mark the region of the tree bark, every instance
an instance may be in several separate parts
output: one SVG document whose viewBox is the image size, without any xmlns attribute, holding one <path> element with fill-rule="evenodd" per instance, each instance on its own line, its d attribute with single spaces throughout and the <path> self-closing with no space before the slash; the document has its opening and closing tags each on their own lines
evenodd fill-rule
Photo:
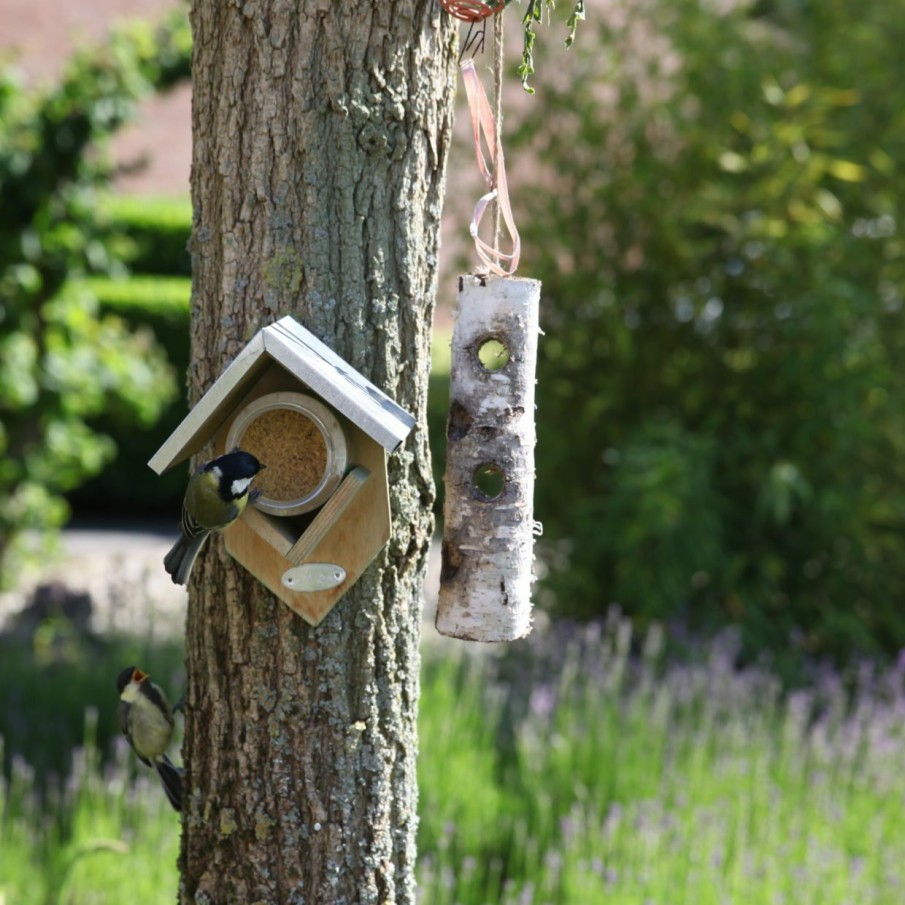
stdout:
<svg viewBox="0 0 905 905">
<path fill-rule="evenodd" d="M 330 903 L 410 903 L 414 901 L 416 806 L 416 732 L 422 580 L 431 531 L 433 490 L 425 422 L 428 368 L 445 166 L 452 116 L 453 27 L 433 0 L 242 0 L 195 0 L 193 7 L 193 295 L 191 401 L 197 401 L 256 330 L 289 313 L 418 418 L 418 426 L 389 462 L 393 533 L 388 547 L 316 630 L 309 627 L 225 554 L 220 538 L 212 541 L 193 571 L 187 620 L 186 779 L 180 889 L 181 903 Z"/>
</svg>

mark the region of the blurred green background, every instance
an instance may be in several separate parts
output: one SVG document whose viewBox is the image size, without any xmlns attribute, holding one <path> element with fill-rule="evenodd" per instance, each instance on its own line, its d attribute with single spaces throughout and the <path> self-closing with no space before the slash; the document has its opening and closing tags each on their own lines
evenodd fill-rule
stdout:
<svg viewBox="0 0 905 905">
<path fill-rule="evenodd" d="M 536 64 L 547 68 L 542 93 L 514 99 L 506 139 L 517 174 L 514 200 L 524 242 L 523 270 L 544 281 L 538 382 L 537 517 L 543 522 L 541 604 L 549 613 L 590 619 L 615 603 L 641 622 L 674 619 L 708 631 L 730 622 L 741 628 L 746 654 L 892 654 L 905 643 L 905 501 L 902 467 L 903 240 L 901 234 L 903 123 L 901 39 L 905 21 L 879 0 L 852 9 L 846 3 L 705 3 L 660 0 L 597 11 L 567 54 L 553 39 L 537 44 Z M 83 54 L 50 93 L 29 93 L 7 71 L 0 94 L 3 125 L 0 152 L 2 323 L 0 552 L 8 581 L 21 530 L 60 526 L 71 508 L 149 514 L 174 511 L 183 475 L 148 481 L 143 462 L 184 413 L 190 261 L 186 248 L 192 219 L 188 200 L 109 196 L 103 144 L 141 95 L 186 77 L 190 40 L 183 17 L 161 27 L 126 30 L 95 55 Z M 441 503 L 447 372 L 441 363 L 430 383 L 430 429 Z M 441 333 L 436 340 L 442 363 L 449 338 Z"/>
<path fill-rule="evenodd" d="M 901 705 L 905 636 L 905 426 L 903 422 L 905 131 L 905 20 L 898 1 L 617 0 L 588 7 L 573 48 L 564 50 L 566 8 L 534 47 L 536 95 L 516 97 L 515 54 L 504 135 L 523 250 L 521 274 L 542 279 L 535 517 L 543 522 L 535 598 L 544 616 L 533 640 L 478 660 L 428 645 L 424 668 L 421 881 L 429 902 L 754 902 L 896 902 L 905 831 L 882 803 L 900 795 L 890 753 L 905 754 L 894 714 Z M 145 461 L 184 415 L 190 294 L 190 201 L 112 194 L 108 141 L 142 98 L 187 77 L 191 42 L 183 12 L 160 24 L 132 26 L 72 60 L 54 86 L 36 91 L 5 66 L 0 73 L 0 574 L 12 588 L 73 514 L 114 520 L 174 516 L 185 475 L 149 480 Z M 109 679 L 127 658 L 139 658 L 172 687 L 181 682 L 181 646 L 81 634 L 56 613 L 29 635 L 0 638 L 0 734 L 5 740 L 0 839 L 0 902 L 113 901 L 115 884 L 103 864 L 132 876 L 148 830 L 173 849 L 162 872 L 144 863 L 151 889 L 173 889 L 176 834 L 153 789 L 133 783 L 133 764 L 112 740 Z M 448 316 L 439 317 L 428 405 L 440 518 L 448 388 Z M 440 774 L 430 755 L 444 740 L 461 752 L 461 773 Z M 31 899 L 12 876 L 13 861 L 50 878 Z M 470 266 L 453 242 L 442 283 Z M 452 155 L 450 185 L 473 161 L 464 145 Z M 463 220 L 461 191 L 450 198 L 448 218 Z M 738 685 L 737 698 L 720 705 L 714 690 Z M 704 839 L 695 851 L 672 835 Z M 505 12 L 518 29 L 518 3 Z"/>
</svg>

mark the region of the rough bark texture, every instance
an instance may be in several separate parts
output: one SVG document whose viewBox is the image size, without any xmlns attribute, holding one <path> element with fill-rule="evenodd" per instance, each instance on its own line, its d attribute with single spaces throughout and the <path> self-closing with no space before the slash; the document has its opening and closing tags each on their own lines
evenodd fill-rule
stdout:
<svg viewBox="0 0 905 905">
<path fill-rule="evenodd" d="M 533 512 L 535 425 L 535 375 L 539 325 L 540 283 L 535 280 L 467 275 L 460 278 L 453 337 L 445 483 L 444 528 L 441 579 L 436 625 L 440 633 L 467 640 L 493 642 L 514 640 L 530 632 L 534 528 Z M 505 353 L 505 357 L 493 362 L 494 345 Z"/>
<path fill-rule="evenodd" d="M 257 329 L 290 313 L 420 420 L 405 446 L 389 459 L 394 534 L 386 550 L 318 628 L 312 630 L 229 558 L 216 538 L 194 569 L 187 620 L 186 802 L 181 860 L 181 903 L 330 903 L 413 903 L 416 814 L 416 719 L 421 586 L 431 527 L 432 484 L 424 418 L 445 160 L 451 122 L 453 51 L 452 27 L 433 0 L 307 0 L 195 0 L 191 15 L 195 41 L 193 85 L 193 298 L 191 398 L 196 401 Z"/>
</svg>

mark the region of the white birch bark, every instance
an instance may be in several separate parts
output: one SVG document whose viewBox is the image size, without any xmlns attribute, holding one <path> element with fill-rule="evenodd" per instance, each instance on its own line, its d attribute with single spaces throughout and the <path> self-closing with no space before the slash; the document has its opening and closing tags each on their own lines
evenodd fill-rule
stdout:
<svg viewBox="0 0 905 905">
<path fill-rule="evenodd" d="M 461 277 L 453 339 L 441 580 L 436 625 L 441 634 L 474 641 L 504 641 L 522 637 L 530 631 L 534 525 L 533 512 L 535 424 L 534 395 L 540 285 L 536 280 L 471 276 Z"/>
</svg>

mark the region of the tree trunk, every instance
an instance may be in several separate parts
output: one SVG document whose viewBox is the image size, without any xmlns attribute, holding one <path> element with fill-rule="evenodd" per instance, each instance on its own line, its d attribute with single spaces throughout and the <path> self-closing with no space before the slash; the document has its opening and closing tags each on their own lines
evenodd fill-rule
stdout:
<svg viewBox="0 0 905 905">
<path fill-rule="evenodd" d="M 419 419 L 405 446 L 389 458 L 393 537 L 377 561 L 316 629 L 311 629 L 226 555 L 218 538 L 194 567 L 187 620 L 186 782 L 180 897 L 181 903 L 330 903 L 413 903 L 416 811 L 416 736 L 422 579 L 432 526 L 433 489 L 425 422 L 430 333 L 436 283 L 441 204 L 452 113 L 453 28 L 434 0 L 246 0 L 242 3 L 198 0 L 193 5 L 193 296 L 191 398 L 195 403 L 257 329 L 289 313 Z"/>
</svg>

